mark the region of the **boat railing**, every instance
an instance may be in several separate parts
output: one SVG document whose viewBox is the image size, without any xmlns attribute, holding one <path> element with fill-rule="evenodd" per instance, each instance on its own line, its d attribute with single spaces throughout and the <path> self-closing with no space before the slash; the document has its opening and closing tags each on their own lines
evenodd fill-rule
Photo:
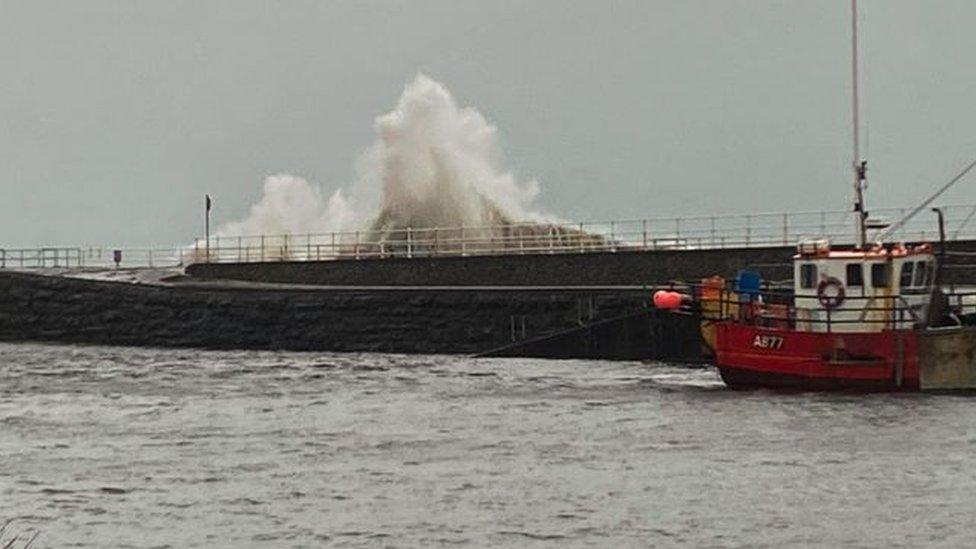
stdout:
<svg viewBox="0 0 976 549">
<path fill-rule="evenodd" d="M 929 307 L 933 306 L 931 302 L 913 304 L 902 295 L 894 294 L 882 296 L 848 296 L 835 307 L 821 306 L 808 307 L 796 306 L 794 293 L 790 290 L 764 288 L 757 292 L 741 292 L 730 286 L 717 288 L 706 285 L 674 283 L 673 289 L 691 297 L 683 305 L 681 311 L 701 317 L 703 321 L 727 321 L 765 327 L 805 331 L 848 331 L 856 326 L 865 326 L 868 330 L 903 329 L 928 326 L 930 322 L 950 324 L 976 324 L 976 291 L 938 292 L 932 296 L 940 300 L 939 318 L 929 319 Z"/>
</svg>

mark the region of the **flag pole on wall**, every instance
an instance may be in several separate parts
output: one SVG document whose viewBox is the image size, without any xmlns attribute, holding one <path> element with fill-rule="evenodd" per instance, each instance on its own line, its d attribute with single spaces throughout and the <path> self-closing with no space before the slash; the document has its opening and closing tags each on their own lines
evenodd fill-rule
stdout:
<svg viewBox="0 0 976 549">
<path fill-rule="evenodd" d="M 205 200 L 205 210 L 206 208 L 205 216 L 206 250 L 206 260 L 208 264 L 210 261 L 210 212 L 212 208 L 212 200 L 209 194 L 207 194 Z"/>
</svg>

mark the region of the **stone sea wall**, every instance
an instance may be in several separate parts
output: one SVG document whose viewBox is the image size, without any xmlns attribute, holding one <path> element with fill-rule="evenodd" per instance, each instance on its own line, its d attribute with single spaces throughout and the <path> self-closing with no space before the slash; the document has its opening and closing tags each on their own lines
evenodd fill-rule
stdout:
<svg viewBox="0 0 976 549">
<path fill-rule="evenodd" d="M 38 341 L 145 346 L 420 353 L 480 353 L 522 341 L 569 330 L 604 319 L 628 317 L 622 330 L 602 328 L 584 335 L 589 339 L 568 355 L 690 360 L 698 356 L 697 333 L 689 319 L 648 310 L 645 292 L 493 290 L 291 290 L 199 288 L 107 282 L 0 271 L 0 341 Z M 553 356 L 537 345 L 522 355 Z"/>
<path fill-rule="evenodd" d="M 306 262 L 196 264 L 188 267 L 187 274 L 200 279 L 231 279 L 249 281 L 330 285 L 475 286 L 495 285 L 513 286 L 650 285 L 677 279 L 693 280 L 718 274 L 728 278 L 745 268 L 756 270 L 767 280 L 791 280 L 793 275 L 791 261 L 796 247 L 695 250 L 670 250 L 606 253 L 452 257 L 425 257 Z M 976 257 L 959 257 L 947 259 L 946 282 L 976 285 L 976 269 L 971 267 Z M 957 241 L 949 243 L 949 251 L 976 253 L 976 241 Z"/>
<path fill-rule="evenodd" d="M 694 279 L 718 274 L 733 275 L 741 268 L 757 268 L 769 279 L 792 278 L 790 259 L 794 248 L 631 252 L 572 254 L 448 257 L 426 257 L 306 262 L 196 264 L 188 267 L 187 273 L 193 277 L 243 280 L 251 281 L 331 285 L 476 286 L 494 285 L 507 286 L 637 285 L 662 283 L 673 279 Z"/>
</svg>

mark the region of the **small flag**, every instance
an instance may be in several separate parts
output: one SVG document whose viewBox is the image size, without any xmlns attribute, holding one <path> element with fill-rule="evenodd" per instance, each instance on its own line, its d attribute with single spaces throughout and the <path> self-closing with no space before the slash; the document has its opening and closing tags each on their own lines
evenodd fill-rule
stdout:
<svg viewBox="0 0 976 549">
<path fill-rule="evenodd" d="M 212 208 L 212 200 L 209 194 L 207 194 L 206 197 L 206 211 L 208 211 L 209 212 Z"/>
</svg>

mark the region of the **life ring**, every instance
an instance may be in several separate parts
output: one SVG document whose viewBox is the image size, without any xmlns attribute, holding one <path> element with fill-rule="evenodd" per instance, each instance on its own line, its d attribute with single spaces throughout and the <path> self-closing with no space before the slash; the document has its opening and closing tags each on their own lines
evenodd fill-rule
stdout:
<svg viewBox="0 0 976 549">
<path fill-rule="evenodd" d="M 828 277 L 825 279 L 821 280 L 818 286 L 817 291 L 818 300 L 823 307 L 827 309 L 833 309 L 838 307 L 845 301 L 845 289 L 843 284 L 837 277 Z"/>
</svg>

